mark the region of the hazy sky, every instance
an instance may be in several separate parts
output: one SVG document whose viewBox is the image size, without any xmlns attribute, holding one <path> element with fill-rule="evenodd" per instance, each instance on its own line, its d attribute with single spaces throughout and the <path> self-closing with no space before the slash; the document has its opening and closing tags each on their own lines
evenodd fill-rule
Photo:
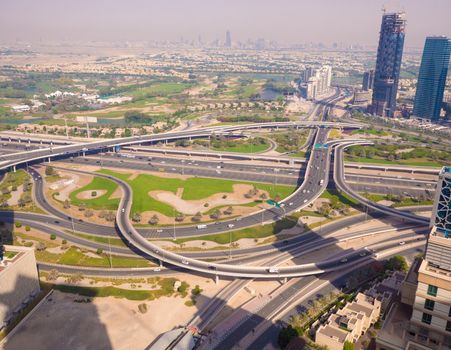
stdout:
<svg viewBox="0 0 451 350">
<path fill-rule="evenodd" d="M 377 45 L 382 5 L 386 4 L 389 9 L 405 9 L 408 21 L 407 26 L 406 46 L 422 47 L 425 36 L 441 34 L 451 36 L 451 0 L 307 0 L 129 0 L 0 0 L 0 41 L 29 40 L 135 40 L 177 40 L 182 36 L 188 39 L 195 39 L 200 35 L 205 42 L 217 38 L 224 40 L 226 28 L 231 30 L 233 40 L 244 40 L 261 37 L 285 43 L 322 42 L 327 44 L 335 42 L 370 44 Z"/>
</svg>

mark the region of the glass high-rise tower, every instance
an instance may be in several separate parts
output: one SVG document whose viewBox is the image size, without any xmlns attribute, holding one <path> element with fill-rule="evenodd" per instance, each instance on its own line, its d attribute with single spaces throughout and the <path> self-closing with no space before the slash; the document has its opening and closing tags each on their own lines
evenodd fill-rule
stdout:
<svg viewBox="0 0 451 350">
<path fill-rule="evenodd" d="M 372 113 L 381 116 L 388 116 L 392 117 L 396 108 L 396 101 L 400 72 L 405 34 L 405 13 L 389 13 L 383 14 L 379 40 L 373 90 L 371 110 Z"/>
<path fill-rule="evenodd" d="M 434 120 L 438 120 L 440 116 L 440 111 L 442 104 L 447 75 L 451 49 L 451 42 L 447 37 L 441 36 L 436 37 L 427 37 L 425 42 L 419 74 L 417 85 L 413 115 L 422 118 Z"/>
</svg>

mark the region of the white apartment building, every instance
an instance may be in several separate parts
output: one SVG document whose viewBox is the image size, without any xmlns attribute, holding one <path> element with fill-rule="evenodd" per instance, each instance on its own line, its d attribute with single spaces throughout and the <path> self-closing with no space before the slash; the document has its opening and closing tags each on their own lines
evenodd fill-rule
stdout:
<svg viewBox="0 0 451 350">
<path fill-rule="evenodd" d="M 301 94 L 305 98 L 310 100 L 314 100 L 318 98 L 323 95 L 327 94 L 330 90 L 332 74 L 332 70 L 330 66 L 325 65 L 317 69 L 314 69 L 310 67 L 305 69 L 301 74 L 301 81 L 300 86 Z"/>
</svg>

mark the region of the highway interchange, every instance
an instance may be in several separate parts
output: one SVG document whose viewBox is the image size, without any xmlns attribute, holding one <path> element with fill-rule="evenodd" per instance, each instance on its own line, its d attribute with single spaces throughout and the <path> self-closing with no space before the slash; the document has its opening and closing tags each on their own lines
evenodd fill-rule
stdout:
<svg viewBox="0 0 451 350">
<path fill-rule="evenodd" d="M 96 225 L 71 218 L 51 205 L 45 198 L 42 178 L 31 166 L 37 161 L 53 159 L 72 163 L 141 170 L 155 170 L 199 176 L 223 178 L 293 185 L 299 186 L 291 196 L 281 201 L 283 208 L 273 208 L 235 220 L 210 224 L 201 231 L 193 226 L 177 227 L 177 238 L 230 231 L 232 223 L 234 230 L 279 220 L 291 212 L 299 210 L 313 202 L 327 187 L 330 181 L 341 191 L 360 201 L 363 205 L 371 209 L 371 216 L 376 218 L 397 217 L 406 222 L 392 228 L 394 232 L 399 231 L 401 239 L 409 241 L 411 237 L 402 233 L 409 229 L 408 222 L 417 224 L 418 237 L 412 240 L 423 243 L 429 220 L 408 211 L 389 208 L 370 201 L 358 194 L 362 189 L 381 194 L 391 185 L 399 190 L 393 194 L 409 193 L 413 195 L 428 194 L 434 190 L 432 182 L 389 177 L 378 177 L 381 183 L 377 184 L 373 175 L 344 175 L 343 150 L 349 145 L 362 143 L 362 140 L 327 142 L 328 128 L 332 126 L 326 122 L 314 122 L 309 124 L 299 123 L 298 127 L 313 127 L 312 152 L 308 163 L 292 167 L 281 164 L 276 174 L 272 170 L 274 166 L 240 164 L 235 162 L 196 159 L 189 161 L 161 155 L 148 157 L 139 151 L 134 158 L 118 156 L 124 152 L 115 154 L 114 147 L 191 137 L 207 137 L 212 134 L 240 130 L 240 126 L 197 130 L 163 134 L 154 137 L 118 139 L 92 143 L 57 146 L 16 154 L 9 154 L 7 145 L 1 157 L 0 168 L 6 170 L 21 166 L 27 167 L 34 180 L 34 195 L 36 200 L 50 215 L 14 212 L 14 218 L 37 229 L 57 234 L 83 246 L 92 244 L 87 241 L 69 234 L 65 231 L 89 232 L 98 235 L 113 236 L 111 227 Z M 128 248 L 110 247 L 115 254 L 131 255 L 138 253 L 145 257 L 167 263 L 172 269 L 212 275 L 245 278 L 238 279 L 222 292 L 224 298 L 218 295 L 216 303 L 223 304 L 247 283 L 249 278 L 270 278 L 297 277 L 300 288 L 320 273 L 335 274 L 340 278 L 346 269 L 384 257 L 375 253 L 401 248 L 398 242 L 391 240 L 381 243 L 377 250 L 370 247 L 338 255 L 325 261 L 309 264 L 275 267 L 294 257 L 307 254 L 321 247 L 335 244 L 340 240 L 353 239 L 360 236 L 379 234 L 381 230 L 355 232 L 343 237 L 334 237 L 333 232 L 361 221 L 364 214 L 350 217 L 324 226 L 319 233 L 314 231 L 273 245 L 242 249 L 234 253 L 234 259 L 218 263 L 202 261 L 209 258 L 223 259 L 227 257 L 225 252 L 207 252 L 178 254 L 163 250 L 146 238 L 172 238 L 174 230 L 162 227 L 157 236 L 155 229 L 135 229 L 129 219 L 133 193 L 127 183 L 107 175 L 98 175 L 106 177 L 122 186 L 123 195 L 116 216 L 116 229 L 133 249 L 133 254 Z M 87 269 L 89 274 L 126 276 L 153 273 L 158 274 L 166 271 L 119 269 L 112 271 Z M 212 305 L 204 311 L 210 315 L 195 325 L 201 330 L 222 306 Z M 277 123 L 277 127 L 292 127 L 292 123 L 285 125 Z M 263 127 L 259 126 L 245 126 L 245 129 Z M 224 338 L 220 346 L 228 346 Z M 358 127 L 344 124 L 339 127 Z M 274 305 L 269 305 L 269 309 L 274 310 Z M 271 129 L 276 125 L 266 125 Z M 430 208 L 417 208 L 424 211 Z M 67 266 L 66 271 L 70 272 L 71 268 Z"/>
</svg>

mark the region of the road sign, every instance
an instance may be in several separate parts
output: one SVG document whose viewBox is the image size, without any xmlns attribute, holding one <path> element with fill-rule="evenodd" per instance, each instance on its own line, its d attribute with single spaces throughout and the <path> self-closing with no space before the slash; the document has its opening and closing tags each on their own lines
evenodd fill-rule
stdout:
<svg viewBox="0 0 451 350">
<path fill-rule="evenodd" d="M 279 208 L 281 207 L 279 203 L 273 200 L 270 199 L 266 201 L 266 203 L 275 207 Z"/>
</svg>

